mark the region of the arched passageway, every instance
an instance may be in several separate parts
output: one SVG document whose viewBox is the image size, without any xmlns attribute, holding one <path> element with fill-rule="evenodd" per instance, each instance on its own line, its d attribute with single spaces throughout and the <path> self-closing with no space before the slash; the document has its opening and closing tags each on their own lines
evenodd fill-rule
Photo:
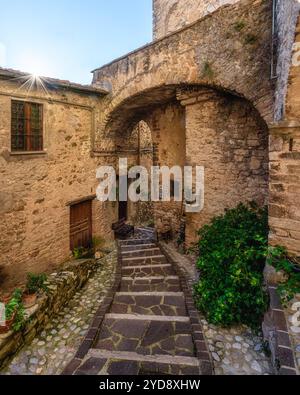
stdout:
<svg viewBox="0 0 300 395">
<path fill-rule="evenodd" d="M 147 205 L 129 204 L 129 218 L 137 224 L 146 223 L 153 218 L 159 233 L 166 233 L 170 230 L 173 238 L 178 239 L 182 223 L 186 223 L 186 244 L 195 242 L 198 229 L 209 222 L 211 218 L 222 213 L 227 208 L 231 208 L 239 203 L 254 200 L 262 205 L 268 202 L 268 128 L 256 109 L 246 100 L 230 93 L 204 87 L 192 87 L 184 88 L 167 87 L 159 90 L 148 91 L 145 95 L 138 95 L 116 109 L 107 125 L 109 132 L 115 139 L 115 144 L 119 157 L 129 157 L 129 165 L 144 165 L 149 169 L 151 164 L 170 167 L 177 166 L 203 166 L 205 170 L 205 196 L 204 209 L 199 213 L 186 215 L 184 203 L 172 200 L 168 202 L 157 202 Z"/>
</svg>

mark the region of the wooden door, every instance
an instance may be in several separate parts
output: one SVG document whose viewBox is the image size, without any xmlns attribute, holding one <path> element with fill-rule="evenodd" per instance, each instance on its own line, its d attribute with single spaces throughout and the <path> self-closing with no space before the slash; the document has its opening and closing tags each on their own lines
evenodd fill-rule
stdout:
<svg viewBox="0 0 300 395">
<path fill-rule="evenodd" d="M 84 247 L 85 248 L 90 248 L 92 245 L 92 201 L 87 201 L 71 206 L 70 209 L 70 234 L 71 252 L 76 248 Z"/>
</svg>

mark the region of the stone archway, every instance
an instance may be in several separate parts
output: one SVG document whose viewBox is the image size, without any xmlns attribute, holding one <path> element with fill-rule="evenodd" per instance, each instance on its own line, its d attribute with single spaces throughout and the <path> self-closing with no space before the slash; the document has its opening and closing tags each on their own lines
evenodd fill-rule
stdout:
<svg viewBox="0 0 300 395">
<path fill-rule="evenodd" d="M 188 244 L 195 242 L 197 230 L 210 221 L 213 216 L 221 214 L 225 209 L 233 207 L 239 203 L 255 200 L 262 205 L 268 202 L 268 127 L 258 112 L 249 101 L 227 92 L 200 86 L 182 87 L 168 86 L 131 97 L 115 110 L 107 123 L 107 135 L 114 136 L 117 152 L 122 147 L 124 155 L 128 148 L 136 150 L 132 164 L 138 164 L 139 160 L 137 142 L 137 130 L 141 119 L 151 132 L 153 144 L 153 164 L 171 168 L 175 165 L 205 166 L 205 206 L 201 213 L 186 216 L 186 240 Z M 159 232 L 168 226 L 172 229 L 173 237 L 177 239 L 184 214 L 184 204 L 172 201 L 155 203 L 153 212 L 156 226 Z"/>
<path fill-rule="evenodd" d="M 246 200 L 258 199 L 262 205 L 267 201 L 268 189 L 268 124 L 272 122 L 274 110 L 274 86 L 270 78 L 270 49 L 265 42 L 271 42 L 272 11 L 271 2 L 246 0 L 219 10 L 187 27 L 164 38 L 154 42 L 94 71 L 93 85 L 108 89 L 111 93 L 102 101 L 96 138 L 96 147 L 97 151 L 104 144 L 114 146 L 116 132 L 124 136 L 142 119 L 146 121 L 153 133 L 160 136 L 157 143 L 154 140 L 154 153 L 155 161 L 160 164 L 172 164 L 169 153 L 176 152 L 174 136 L 170 130 L 181 122 L 174 122 L 168 127 L 163 126 L 168 117 L 162 110 L 172 106 L 180 111 L 185 138 L 179 162 L 184 160 L 183 164 L 204 165 L 207 169 L 206 195 L 208 204 L 202 213 L 187 219 L 188 242 L 194 241 L 196 228 L 207 223 L 213 215 L 218 214 L 226 208 Z M 182 207 L 172 212 L 173 219 L 182 216 Z M 171 226 L 177 233 L 179 224 L 177 219 Z M 242 19 L 243 31 L 237 31 L 236 27 Z M 163 150 L 164 143 L 168 148 L 165 156 Z M 168 208 L 164 213 L 172 211 Z"/>
<path fill-rule="evenodd" d="M 177 32 L 143 47 L 94 71 L 93 85 L 109 90 L 110 94 L 102 101 L 98 132 L 102 135 L 109 130 L 109 124 L 120 108 L 130 110 L 139 95 L 141 100 L 155 91 L 161 91 L 163 96 L 158 99 L 155 95 L 152 105 L 156 102 L 162 102 L 164 95 L 168 95 L 168 91 L 188 86 L 205 86 L 226 91 L 250 101 L 266 122 L 272 122 L 274 110 L 274 82 L 270 80 L 270 49 L 265 42 L 271 42 L 272 12 L 271 2 L 247 0 L 219 10 L 212 14 Z M 242 20 L 245 26 L 242 32 L 237 31 L 236 26 Z"/>
</svg>

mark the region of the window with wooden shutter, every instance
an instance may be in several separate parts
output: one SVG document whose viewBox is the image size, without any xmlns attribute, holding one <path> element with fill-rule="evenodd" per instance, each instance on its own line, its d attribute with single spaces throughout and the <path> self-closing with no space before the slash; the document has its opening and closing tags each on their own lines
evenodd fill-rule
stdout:
<svg viewBox="0 0 300 395">
<path fill-rule="evenodd" d="M 20 152 L 24 151 L 31 152 L 43 151 L 43 107 L 41 104 L 12 100 L 11 117 L 11 148 L 13 152 Z"/>
</svg>

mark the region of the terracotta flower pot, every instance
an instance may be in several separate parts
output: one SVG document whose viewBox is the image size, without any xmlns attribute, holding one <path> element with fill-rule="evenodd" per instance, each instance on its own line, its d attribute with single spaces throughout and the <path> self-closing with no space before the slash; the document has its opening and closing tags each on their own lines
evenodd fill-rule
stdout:
<svg viewBox="0 0 300 395">
<path fill-rule="evenodd" d="M 22 302 L 25 308 L 26 309 L 33 307 L 36 303 L 37 299 L 37 294 L 28 294 L 24 293 L 22 298 Z"/>
<path fill-rule="evenodd" d="M 16 313 L 16 311 L 8 321 L 7 319 L 4 326 L 0 326 L 0 334 L 5 334 L 9 332 L 10 331 L 14 321 L 15 319 Z"/>
<path fill-rule="evenodd" d="M 0 298 L 0 302 L 6 304 L 11 300 L 11 294 L 3 294 L 5 295 L 1 295 Z"/>
</svg>

